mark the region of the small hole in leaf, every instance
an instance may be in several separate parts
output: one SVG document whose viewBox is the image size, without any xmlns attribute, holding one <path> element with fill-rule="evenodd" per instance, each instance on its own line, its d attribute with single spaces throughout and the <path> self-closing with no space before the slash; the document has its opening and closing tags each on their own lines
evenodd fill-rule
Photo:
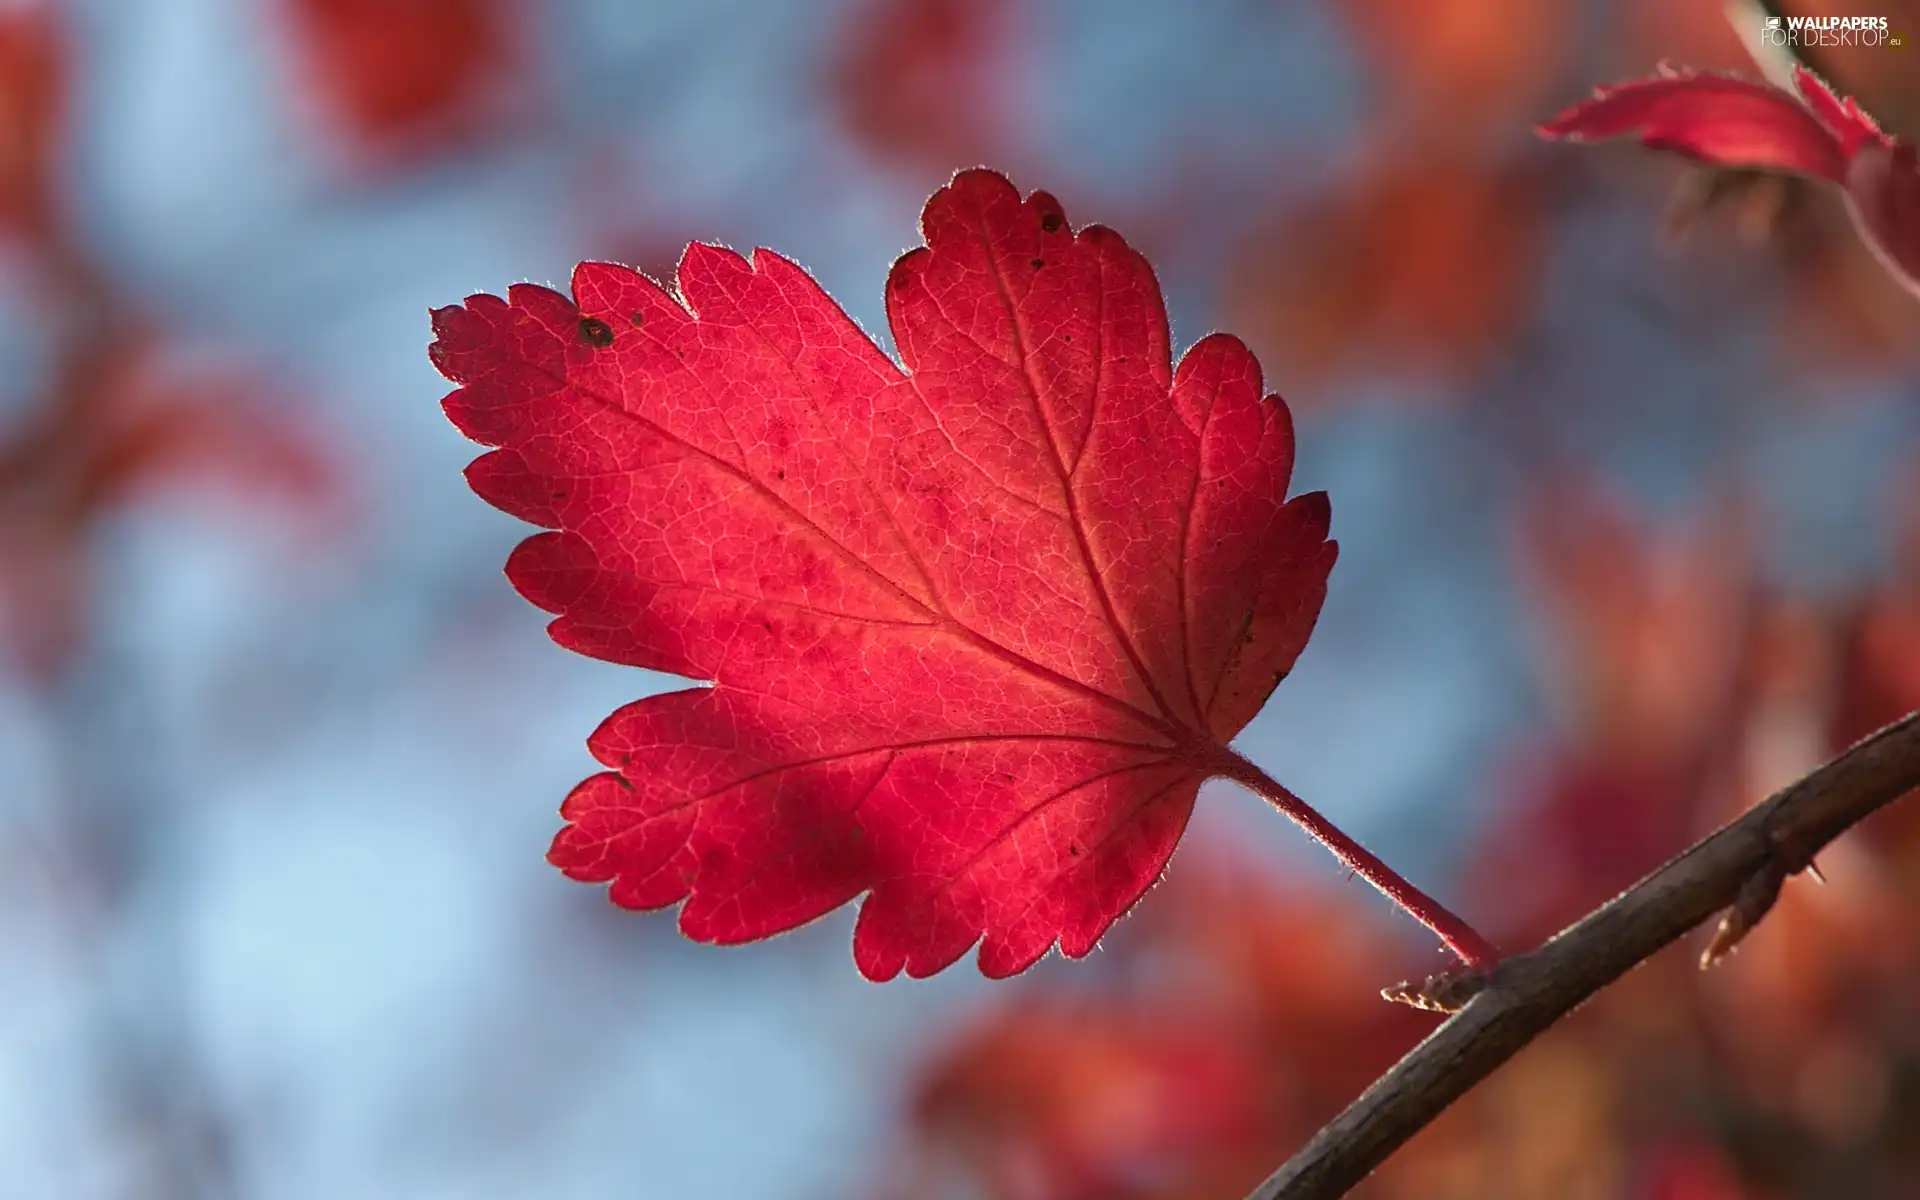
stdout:
<svg viewBox="0 0 1920 1200">
<path fill-rule="evenodd" d="M 583 317 L 579 322 L 578 328 L 582 339 L 592 346 L 599 348 L 610 346 L 614 339 L 613 331 L 605 321 L 594 317 Z"/>
<path fill-rule="evenodd" d="M 1063 215 L 1058 212 L 1048 212 L 1042 216 L 1040 224 L 1043 231 L 1051 233 L 1059 230 L 1063 224 Z"/>
</svg>

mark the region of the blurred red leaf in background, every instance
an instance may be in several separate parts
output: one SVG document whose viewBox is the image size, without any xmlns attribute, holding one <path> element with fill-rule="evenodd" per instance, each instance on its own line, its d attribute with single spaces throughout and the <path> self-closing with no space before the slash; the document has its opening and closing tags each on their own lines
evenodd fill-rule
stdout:
<svg viewBox="0 0 1920 1200">
<path fill-rule="evenodd" d="M 38 242 L 50 240 L 57 217 L 56 172 L 66 129 L 68 70 L 65 28 L 53 3 L 32 3 L 0 7 L 0 228 Z"/>
<path fill-rule="evenodd" d="M 1227 288 L 1228 311 L 1273 367 L 1309 384 L 1303 395 L 1338 395 L 1337 389 L 1315 386 L 1330 375 L 1358 367 L 1390 374 L 1427 376 L 1452 385 L 1474 377 L 1506 352 L 1534 297 L 1550 180 L 1524 152 L 1513 153 L 1514 115 L 1543 98 L 1555 82 L 1569 29 L 1565 6 L 1524 0 L 1362 0 L 1335 8 L 1378 94 L 1358 137 L 1359 161 L 1327 186 L 1287 202 L 1256 228 L 1237 253 Z"/>
<path fill-rule="evenodd" d="M 1885 585 L 1866 594 L 1847 619 L 1840 699 L 1828 745 L 1840 749 L 1920 706 L 1920 481 L 1920 470 L 1906 475 L 1907 487 L 1899 505 L 1894 570 Z"/>
<path fill-rule="evenodd" d="M 526 61 L 518 0 L 279 0 L 291 43 L 319 109 L 367 162 L 386 165 L 412 154 L 445 149 L 490 131 L 499 124 L 531 64 Z"/>
<path fill-rule="evenodd" d="M 87 560 L 91 535 L 101 520 L 164 489 L 207 484 L 318 511 L 338 498 L 337 472 L 310 432 L 259 404 L 258 385 L 239 376 L 180 372 L 167 362 L 157 333 L 133 328 L 108 348 L 77 344 L 50 393 L 26 422 L 0 443 L 0 610 L 11 655 L 34 679 L 51 679 L 79 646 L 89 606 Z"/>
<path fill-rule="evenodd" d="M 1627 886 L 1702 834 L 1693 799 L 1711 775 L 1710 751 L 1724 746 L 1747 632 L 1754 569 L 1746 516 L 1730 502 L 1675 528 L 1658 528 L 1636 514 L 1627 502 L 1574 473 L 1553 476 L 1523 505 L 1516 547 L 1521 573 L 1542 622 L 1542 688 L 1561 729 L 1508 760 L 1500 789 L 1507 809 L 1476 851 L 1469 878 L 1485 882 L 1485 901 L 1516 922 L 1509 934 L 1517 944 L 1533 944 Z"/>
<path fill-rule="evenodd" d="M 1558 79 L 1575 8 L 1548 0 L 1354 0 L 1332 6 L 1335 13 L 1348 24 L 1353 42 L 1384 102 L 1372 118 L 1375 130 L 1388 129 L 1412 146 L 1470 145 L 1514 137 L 1513 114 L 1528 111 L 1544 99 Z"/>
<path fill-rule="evenodd" d="M 900 160 L 944 174 L 958 165 L 1004 161 L 1006 72 L 1014 10 L 1005 0 L 862 0 L 845 11 L 845 35 L 836 40 L 829 69 L 831 93 L 847 127 L 856 140 L 881 157 Z"/>
<path fill-rule="evenodd" d="M 1527 165 L 1489 166 L 1471 158 L 1406 155 L 1387 145 L 1338 185 L 1278 214 L 1242 247 L 1228 285 L 1228 311 L 1264 359 L 1306 385 L 1301 396 L 1336 395 L 1336 388 L 1317 386 L 1328 375 L 1357 368 L 1426 374 L 1454 381 L 1474 375 L 1504 351 L 1534 294 L 1541 236 L 1543 179 Z"/>
<path fill-rule="evenodd" d="M 1546 668 L 1548 692 L 1575 728 L 1615 756 L 1669 761 L 1701 742 L 1726 705 L 1725 693 L 1743 644 L 1742 612 L 1753 583 L 1750 521 L 1735 501 L 1725 501 L 1686 522 L 1662 529 L 1637 513 L 1629 501 L 1590 479 L 1563 473 L 1535 490 L 1520 511 L 1517 550 L 1521 576 L 1548 629 Z"/>
<path fill-rule="evenodd" d="M 1242 1195 L 1274 1167 L 1276 1149 L 1300 1141 L 1433 1026 L 1432 1016 L 1370 999 L 1382 971 L 1407 954 L 1372 920 L 1353 894 L 1267 884 L 1267 870 L 1214 843 L 1188 847 L 1181 874 L 1171 878 L 1107 956 L 1113 987 L 1079 997 L 1022 997 L 996 1006 L 955 1036 L 921 1068 L 910 1113 L 902 1195 L 943 1194 L 938 1183 L 968 1178 L 992 1195 L 1052 1200 L 1086 1197 L 1193 1198 Z"/>
<path fill-rule="evenodd" d="M 1266 1081 L 1256 1075 L 1256 1060 L 1224 1031 L 1175 1008 L 1160 1012 L 1035 997 L 1000 1007 L 950 1041 L 941 1058 L 929 1064 L 915 1092 L 910 1118 L 921 1142 L 912 1195 L 930 1195 L 929 1178 L 949 1166 L 989 1184 L 989 1193 L 999 1197 L 1094 1198 L 1133 1194 L 1143 1183 L 1189 1174 L 1211 1179 L 1260 1128 Z"/>
</svg>

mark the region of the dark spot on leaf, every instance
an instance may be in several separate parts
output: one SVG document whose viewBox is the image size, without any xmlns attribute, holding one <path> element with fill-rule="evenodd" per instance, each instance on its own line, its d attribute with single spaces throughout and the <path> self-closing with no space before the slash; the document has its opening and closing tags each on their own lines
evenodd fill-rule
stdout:
<svg viewBox="0 0 1920 1200">
<path fill-rule="evenodd" d="M 1077 844 L 1069 843 L 1069 856 L 1078 857 L 1081 852 Z"/>
<path fill-rule="evenodd" d="M 630 319 L 632 324 L 637 327 L 644 325 L 644 315 L 640 310 L 635 310 L 630 313 Z"/>
<path fill-rule="evenodd" d="M 782 480 L 786 477 L 786 472 L 782 469 L 776 471 L 776 478 Z"/>
<path fill-rule="evenodd" d="M 1071 334 L 1067 334 L 1063 336 L 1066 343 L 1072 343 L 1074 339 Z"/>
<path fill-rule="evenodd" d="M 1036 270 L 1044 267 L 1045 263 L 1044 259 L 1036 257 L 1031 260 L 1031 266 Z"/>
<path fill-rule="evenodd" d="M 1063 224 L 1063 215 L 1058 212 L 1048 212 L 1042 216 L 1040 224 L 1043 231 L 1051 233 L 1060 229 Z"/>
<path fill-rule="evenodd" d="M 614 777 L 615 782 L 624 789 L 630 791 L 634 790 L 633 784 L 622 775 L 616 774 Z"/>
<path fill-rule="evenodd" d="M 582 339 L 590 345 L 597 348 L 603 348 L 611 345 L 614 339 L 613 331 L 605 321 L 594 317 L 582 317 L 577 326 Z"/>
</svg>

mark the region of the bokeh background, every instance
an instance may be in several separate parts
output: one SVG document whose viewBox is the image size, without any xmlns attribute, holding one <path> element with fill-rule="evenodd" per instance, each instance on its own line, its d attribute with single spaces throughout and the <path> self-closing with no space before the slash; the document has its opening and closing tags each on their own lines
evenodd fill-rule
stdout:
<svg viewBox="0 0 1920 1200">
<path fill-rule="evenodd" d="M 472 497 L 426 354 L 428 307 L 607 257 L 665 275 L 688 238 L 777 248 L 809 268 L 882 339 L 881 285 L 926 196 L 956 168 L 986 162 L 1128 236 L 1160 270 L 1180 347 L 1219 327 L 1251 341 L 1300 421 L 1299 486 L 1329 488 L 1343 554 L 1314 644 L 1242 742 L 1252 758 L 1508 946 L 1538 939 L 1876 724 L 1920 704 L 1920 310 L 1859 249 L 1835 196 L 1798 183 L 1706 176 L 1631 148 L 1546 146 L 1529 127 L 1598 83 L 1673 62 L 1748 70 L 1759 16 L 1708 0 L 846 0 L 3 0 L 0 25 L 0 1197 L 1207 1197 L 1240 1195 L 1434 1023 L 1373 991 L 1443 964 L 1429 940 L 1252 798 L 1212 785 L 1167 880 L 1093 957 L 990 987 L 966 964 L 933 981 L 869 986 L 851 968 L 847 911 L 776 941 L 730 951 L 683 943 L 668 914 L 623 914 L 542 862 L 560 796 L 591 768 L 582 739 L 611 708 L 674 681 L 562 653 L 499 572 L 522 528 Z M 1703 976 L 1677 946 L 1549 1034 L 1409 1146 L 1370 1187 L 1374 1196 L 1699 1200 L 1920 1196 L 1920 802 L 1908 802 L 1837 843 L 1730 964 Z M 1790 12 L 1888 16 L 1906 48 L 1825 53 L 1814 64 L 1901 134 L 1920 134 L 1920 12 L 1908 0 L 1801 0 Z"/>
</svg>

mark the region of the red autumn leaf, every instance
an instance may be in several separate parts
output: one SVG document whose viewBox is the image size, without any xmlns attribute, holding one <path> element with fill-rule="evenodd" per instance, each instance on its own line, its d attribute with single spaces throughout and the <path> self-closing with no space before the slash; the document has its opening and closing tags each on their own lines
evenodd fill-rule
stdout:
<svg viewBox="0 0 1920 1200">
<path fill-rule="evenodd" d="M 1575 105 L 1540 127 L 1545 136 L 1579 141 L 1600 140 L 1636 133 L 1647 147 L 1674 152 L 1712 165 L 1797 173 L 1839 184 L 1844 179 L 1846 158 L 1834 133 L 1806 104 L 1768 84 L 1716 73 L 1676 72 L 1597 89 L 1593 98 Z"/>
<path fill-rule="evenodd" d="M 1545 137 L 1583 141 L 1637 134 L 1646 147 L 1675 152 L 1711 166 L 1785 172 L 1827 181 L 1843 188 L 1857 228 L 1891 275 L 1920 295 L 1920 167 L 1914 144 L 1887 136 L 1853 100 L 1840 98 L 1803 66 L 1794 72 L 1799 96 L 1769 85 L 1722 74 L 1664 71 L 1655 77 L 1597 89 L 1594 98 L 1573 106 L 1538 128 Z"/>
<path fill-rule="evenodd" d="M 1071 229 L 1051 195 L 1020 196 L 1001 175 L 970 170 L 932 197 L 921 220 L 927 244 L 898 260 L 887 284 L 889 322 L 905 368 L 886 357 L 800 268 L 775 254 L 690 245 L 678 269 L 678 296 L 626 267 L 585 262 L 573 274 L 573 298 L 530 284 L 435 311 L 433 361 L 459 387 L 444 406 L 462 432 L 497 449 L 469 467 L 468 481 L 490 504 L 547 529 L 515 550 L 507 574 L 526 598 L 556 615 L 551 635 L 580 653 L 713 682 L 640 701 L 613 714 L 588 743 L 606 767 L 569 795 L 549 859 L 577 880 L 610 882 L 614 902 L 647 910 L 682 902 L 681 930 L 697 940 L 736 944 L 795 928 L 867 892 L 853 940 L 857 965 L 871 979 L 937 973 L 981 940 L 980 969 L 995 977 L 1022 971 L 1054 945 L 1081 957 L 1162 872 L 1205 777 L 1258 771 L 1225 748 L 1292 665 L 1316 620 L 1334 554 L 1323 492 L 1285 499 L 1294 450 L 1290 416 L 1238 339 L 1210 335 L 1172 365 L 1166 316 L 1152 268 L 1108 228 Z M 1365 853 L 1288 809 L 1344 855 Z"/>
</svg>

